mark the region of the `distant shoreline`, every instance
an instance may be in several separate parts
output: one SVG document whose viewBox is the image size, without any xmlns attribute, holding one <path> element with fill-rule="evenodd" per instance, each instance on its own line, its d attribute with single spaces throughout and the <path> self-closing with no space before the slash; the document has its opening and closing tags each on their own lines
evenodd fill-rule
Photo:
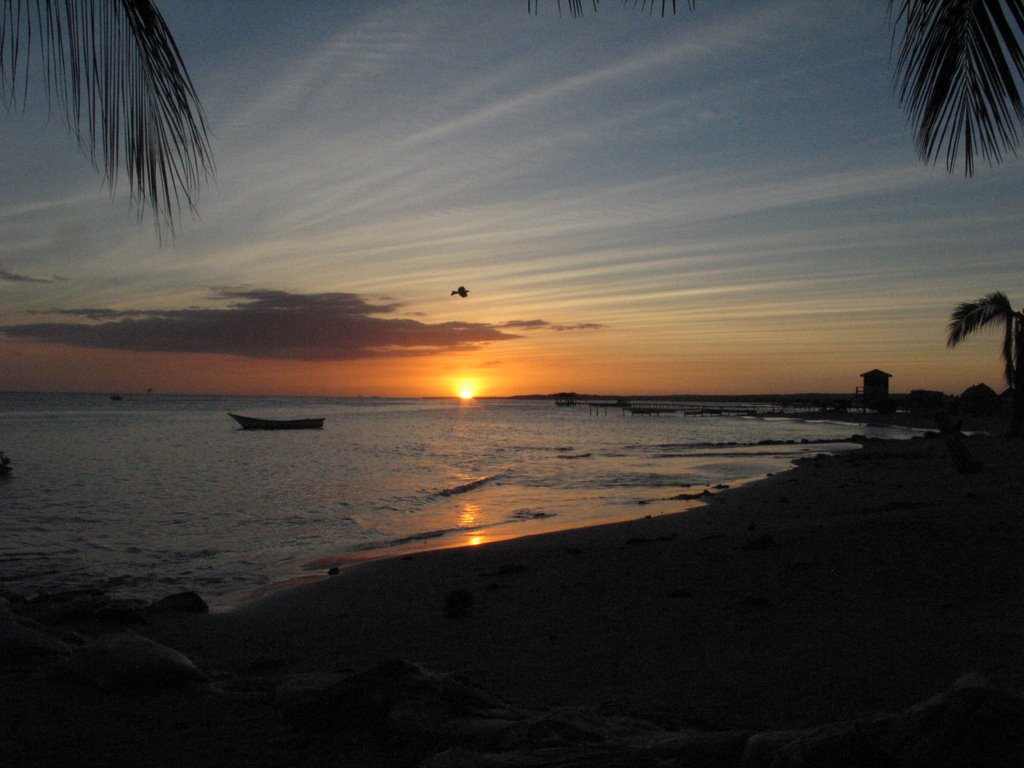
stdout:
<svg viewBox="0 0 1024 768">
<path fill-rule="evenodd" d="M 124 389 L 118 390 L 75 391 L 51 390 L 0 390 L 0 397 L 7 395 L 32 396 L 73 396 L 110 398 L 115 395 L 125 398 L 133 397 L 158 399 L 164 397 L 201 398 L 350 400 L 458 400 L 456 394 L 430 395 L 378 395 L 257 393 L 152 391 Z M 747 394 L 697 394 L 674 393 L 670 394 L 602 393 L 573 392 L 579 399 L 610 401 L 619 399 L 640 401 L 789 403 L 805 401 L 842 403 L 856 398 L 855 392 L 803 392 Z M 478 395 L 472 399 L 483 401 L 492 400 L 555 400 L 566 392 L 546 393 Z M 890 398 L 899 403 L 911 398 L 914 393 L 891 393 Z M 937 392 L 933 394 L 952 399 L 957 396 L 947 393 Z"/>
</svg>

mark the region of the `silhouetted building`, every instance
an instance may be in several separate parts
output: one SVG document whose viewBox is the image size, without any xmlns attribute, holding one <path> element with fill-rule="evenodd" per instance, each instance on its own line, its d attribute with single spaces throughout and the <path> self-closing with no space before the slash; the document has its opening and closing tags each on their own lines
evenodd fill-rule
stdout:
<svg viewBox="0 0 1024 768">
<path fill-rule="evenodd" d="M 961 406 L 969 413 L 976 414 L 984 414 L 993 412 L 997 408 L 999 401 L 999 395 L 990 387 L 982 382 L 968 388 L 960 395 Z"/>
<path fill-rule="evenodd" d="M 889 400 L 889 379 L 893 376 L 889 373 L 876 369 L 861 374 L 863 382 L 862 391 L 863 402 L 866 407 L 874 407 Z"/>
</svg>

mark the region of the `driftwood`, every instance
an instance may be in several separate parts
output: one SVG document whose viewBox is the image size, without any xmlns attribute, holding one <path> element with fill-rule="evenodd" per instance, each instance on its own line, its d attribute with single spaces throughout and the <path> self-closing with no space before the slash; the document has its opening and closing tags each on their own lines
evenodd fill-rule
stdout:
<svg viewBox="0 0 1024 768">
<path fill-rule="evenodd" d="M 965 442 L 964 437 L 960 430 L 960 421 L 954 422 L 946 412 L 937 412 L 935 418 L 941 435 L 957 470 L 961 474 L 969 474 L 981 471 L 982 465 L 969 450 Z"/>
</svg>

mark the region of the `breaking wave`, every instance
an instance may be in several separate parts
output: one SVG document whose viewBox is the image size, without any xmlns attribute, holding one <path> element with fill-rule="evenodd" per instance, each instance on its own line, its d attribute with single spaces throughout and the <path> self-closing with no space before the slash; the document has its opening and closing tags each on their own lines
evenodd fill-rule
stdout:
<svg viewBox="0 0 1024 768">
<path fill-rule="evenodd" d="M 499 475 L 485 476 L 472 481 L 441 490 L 433 494 L 438 497 L 448 497 L 472 491 L 488 483 L 501 478 L 500 474 Z"/>
</svg>

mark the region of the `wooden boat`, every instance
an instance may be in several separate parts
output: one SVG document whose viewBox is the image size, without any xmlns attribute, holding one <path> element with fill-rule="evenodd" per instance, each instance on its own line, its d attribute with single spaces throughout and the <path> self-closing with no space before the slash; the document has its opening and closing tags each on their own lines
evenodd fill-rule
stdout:
<svg viewBox="0 0 1024 768">
<path fill-rule="evenodd" d="M 228 413 L 244 430 L 281 430 L 304 429 L 322 429 L 325 418 L 312 418 L 285 420 L 255 418 Z"/>
</svg>

